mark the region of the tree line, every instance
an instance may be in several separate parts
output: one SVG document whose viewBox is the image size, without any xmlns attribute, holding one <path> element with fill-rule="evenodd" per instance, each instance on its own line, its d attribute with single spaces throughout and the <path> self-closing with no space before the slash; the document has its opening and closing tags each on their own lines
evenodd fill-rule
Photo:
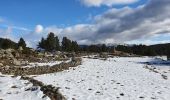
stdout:
<svg viewBox="0 0 170 100">
<path fill-rule="evenodd" d="M 17 44 L 16 42 L 15 42 L 9 39 L 0 38 L 0 48 L 3 49 L 9 49 L 10 48 L 15 49 L 19 49 L 19 47 L 23 47 L 21 48 L 26 49 L 26 44 L 23 38 L 20 38 Z"/>
<path fill-rule="evenodd" d="M 168 44 L 159 44 L 147 46 L 148 45 L 136 45 L 128 46 L 118 45 L 116 48 L 116 50 L 123 51 L 129 53 L 137 54 L 138 55 L 149 56 L 164 55 L 170 55 L 170 43 L 166 43 Z"/>
<path fill-rule="evenodd" d="M 170 43 L 168 44 L 161 44 L 146 46 L 148 45 L 131 45 L 125 46 L 125 45 L 109 46 L 104 45 L 106 44 L 98 45 L 84 45 L 80 46 L 80 50 L 86 52 L 98 52 L 96 53 L 103 52 L 108 52 L 113 53 L 114 50 L 120 51 L 128 53 L 137 54 L 135 55 L 149 56 L 164 55 L 169 55 L 170 57 Z"/>
<path fill-rule="evenodd" d="M 46 51 L 52 52 L 53 51 L 64 51 L 69 52 L 73 51 L 75 52 L 79 51 L 79 46 L 77 42 L 75 41 L 73 41 L 67 38 L 68 37 L 63 37 L 61 44 L 60 46 L 60 42 L 58 36 L 55 36 L 55 34 L 51 32 L 50 32 L 47 37 L 48 38 L 44 38 L 42 37 L 41 41 L 38 43 L 37 48 L 44 49 Z"/>
<path fill-rule="evenodd" d="M 137 54 L 138 55 L 148 56 L 165 55 L 169 55 L 170 57 L 170 43 L 165 44 L 149 45 L 151 46 L 141 45 L 135 45 L 127 46 L 123 45 L 111 46 L 106 46 L 105 44 L 91 45 L 77 45 L 79 44 L 75 41 L 71 40 L 66 37 L 63 37 L 61 43 L 60 41 L 57 35 L 56 37 L 55 34 L 51 32 L 47 35 L 47 38 L 42 38 L 39 43 L 38 42 L 37 48 L 42 49 L 49 52 L 58 51 L 73 52 L 92 52 L 96 53 L 105 52 L 111 52 L 111 54 L 114 50 L 121 51 L 129 53 Z M 25 52 L 28 53 L 29 49 L 26 45 L 25 40 L 22 38 L 19 39 L 18 43 L 14 42 L 9 39 L 0 38 L 0 49 L 9 49 L 7 48 L 17 49 L 20 47 L 22 47 Z"/>
</svg>

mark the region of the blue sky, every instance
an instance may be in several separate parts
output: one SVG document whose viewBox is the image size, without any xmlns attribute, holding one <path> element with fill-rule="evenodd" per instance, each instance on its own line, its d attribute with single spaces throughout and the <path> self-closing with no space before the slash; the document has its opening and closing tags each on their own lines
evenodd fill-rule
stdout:
<svg viewBox="0 0 170 100">
<path fill-rule="evenodd" d="M 32 28 L 33 27 L 38 24 L 41 24 L 45 26 L 53 25 L 62 26 L 62 27 L 65 26 L 77 24 L 82 23 L 90 23 L 90 20 L 89 22 L 88 17 L 97 15 L 107 10 L 108 8 L 107 6 L 97 7 L 85 7 L 85 5 L 84 5 L 77 0 L 2 0 L 0 4 L 0 7 L 1 17 L 3 17 L 12 22 L 19 25 Z M 127 6 L 133 7 L 137 7 L 138 5 L 145 4 L 145 2 L 148 0 L 140 0 L 140 1 L 129 5 Z M 119 8 L 126 6 L 127 5 L 115 5 L 112 7 Z"/>
<path fill-rule="evenodd" d="M 24 37 L 29 45 L 32 46 L 37 42 L 37 39 L 39 39 L 43 36 L 46 36 L 48 32 L 53 31 L 57 35 L 62 38 L 62 36 L 67 36 L 71 38 L 76 40 L 82 44 L 95 43 L 100 43 L 104 40 L 106 43 L 119 42 L 129 43 L 133 43 L 133 41 L 137 41 L 141 44 L 143 40 L 150 41 L 152 42 L 147 44 L 152 44 L 153 40 L 155 44 L 155 41 L 159 40 L 158 42 L 167 40 L 168 41 L 165 37 L 169 36 L 169 29 L 164 28 L 170 23 L 166 21 L 166 25 L 164 23 L 156 23 L 155 22 L 156 26 L 151 28 L 157 28 L 159 24 L 163 24 L 165 27 L 159 27 L 161 32 L 166 30 L 167 36 L 159 34 L 161 38 L 162 39 L 153 38 L 156 36 L 152 36 L 149 38 L 144 38 L 151 34 L 158 34 L 153 32 L 153 30 L 147 30 L 148 34 L 144 33 L 137 32 L 143 30 L 143 23 L 134 21 L 134 24 L 139 25 L 140 29 L 132 28 L 138 26 L 133 26 L 129 28 L 126 28 L 131 21 L 126 21 L 127 20 L 133 18 L 128 16 L 135 16 L 135 20 L 146 19 L 142 21 L 147 21 L 153 17 L 158 15 L 151 15 L 148 19 L 147 10 L 154 8 L 152 5 L 157 1 L 168 6 L 169 2 L 168 0 L 162 0 L 162 2 L 155 0 L 96 0 L 1 0 L 0 3 L 0 37 L 5 37 L 10 38 L 16 41 L 20 37 Z M 126 22 L 125 26 L 119 24 L 121 32 L 116 30 L 114 24 L 114 20 L 119 21 L 115 24 L 122 23 Z M 122 37 L 118 40 L 114 38 L 119 35 L 122 34 L 127 37 Z M 158 11 L 165 10 L 160 6 L 156 6 Z M 143 15 L 136 17 L 145 11 L 147 16 L 142 17 Z M 115 18 L 109 18 L 109 21 L 107 22 L 108 18 L 104 15 L 107 15 Z M 161 17 L 168 20 L 169 14 L 164 18 L 164 16 L 159 16 Z M 131 30 L 133 33 L 127 33 L 127 30 Z M 135 39 L 131 37 L 138 36 L 137 34 L 141 34 Z M 91 36 L 97 37 L 96 39 L 89 37 Z M 37 37 L 33 39 L 31 36 Z M 160 13 L 159 11 L 154 13 Z M 120 20 L 126 20 L 123 22 Z M 113 23 L 107 23 L 111 21 Z M 119 15 L 123 14 L 123 16 Z M 87 33 L 87 35 L 83 35 Z M 132 36 L 130 35 L 135 34 Z M 106 26 L 109 25 L 109 27 Z M 167 13 L 169 12 L 164 12 Z"/>
</svg>

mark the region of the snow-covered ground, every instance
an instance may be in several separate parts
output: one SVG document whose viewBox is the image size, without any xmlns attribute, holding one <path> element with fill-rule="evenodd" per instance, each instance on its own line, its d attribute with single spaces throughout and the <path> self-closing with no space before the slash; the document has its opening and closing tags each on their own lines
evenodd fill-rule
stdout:
<svg viewBox="0 0 170 100">
<path fill-rule="evenodd" d="M 5 75 L 1 75 L 0 73 L 0 100 L 51 100 L 47 97 L 44 97 L 43 99 L 44 94 L 40 91 L 39 87 L 36 87 L 32 86 L 32 84 L 25 80 L 20 80 L 20 77 L 13 77 Z"/>
<path fill-rule="evenodd" d="M 36 76 L 35 79 L 39 80 L 46 84 L 51 84 L 57 87 L 61 87 L 60 92 L 69 100 L 170 100 L 170 65 L 162 64 L 157 64 L 153 63 L 147 66 L 154 66 L 159 69 L 160 73 L 165 74 L 167 75 L 168 79 L 166 80 L 162 78 L 161 74 L 158 73 L 153 72 L 145 68 L 146 64 L 145 62 L 152 62 L 156 60 L 158 60 L 155 62 L 161 62 L 161 60 L 153 58 L 143 57 L 118 57 L 116 58 L 110 58 L 106 61 L 102 60 L 94 59 L 83 58 L 83 63 L 79 66 L 66 71 L 55 73 Z M 161 71 L 162 69 L 167 71 L 165 73 Z"/>
</svg>

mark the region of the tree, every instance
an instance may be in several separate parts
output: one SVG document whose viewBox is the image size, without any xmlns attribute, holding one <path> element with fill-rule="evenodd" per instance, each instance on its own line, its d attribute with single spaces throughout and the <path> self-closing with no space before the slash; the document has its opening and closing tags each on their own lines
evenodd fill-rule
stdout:
<svg viewBox="0 0 170 100">
<path fill-rule="evenodd" d="M 99 54 L 100 50 L 100 47 L 97 45 L 90 45 L 88 48 L 89 51 L 92 52 L 98 52 Z"/>
<path fill-rule="evenodd" d="M 51 52 L 52 51 L 56 49 L 56 39 L 54 33 L 50 32 L 47 38 L 46 43 L 46 49 L 45 47 L 46 50 Z"/>
<path fill-rule="evenodd" d="M 156 54 L 155 50 L 153 48 L 149 47 L 145 49 L 144 55 L 149 56 L 155 56 Z"/>
<path fill-rule="evenodd" d="M 105 44 L 102 44 L 101 49 L 102 52 L 106 52 L 107 50 L 107 48 Z"/>
<path fill-rule="evenodd" d="M 45 50 L 50 52 L 54 51 L 58 51 L 62 50 L 67 52 L 71 51 L 75 51 L 75 52 L 79 50 L 79 46 L 76 41 L 72 41 L 66 37 L 63 37 L 63 39 L 61 43 L 63 44 L 60 46 L 60 42 L 58 36 L 55 36 L 54 33 L 50 32 L 52 33 L 49 33 L 46 39 L 45 39 L 42 37 L 41 41 L 38 43 L 37 47 L 42 49 L 46 49 Z"/>
<path fill-rule="evenodd" d="M 41 40 L 38 45 L 38 48 L 45 49 L 46 47 L 46 41 L 42 36 Z"/>
<path fill-rule="evenodd" d="M 72 47 L 72 51 L 77 52 L 79 50 L 79 46 L 76 41 L 72 41 L 72 45 L 71 43 Z"/>
<path fill-rule="evenodd" d="M 67 52 L 72 50 L 72 44 L 71 39 L 70 41 L 67 37 L 63 37 L 62 44 L 62 49 L 63 51 L 67 51 Z"/>
<path fill-rule="evenodd" d="M 55 37 L 56 41 L 56 50 L 59 51 L 60 49 L 60 44 L 58 36 Z"/>
<path fill-rule="evenodd" d="M 26 48 L 26 44 L 23 38 L 20 38 L 19 42 L 18 40 L 18 48 L 21 47 L 24 49 Z"/>
<path fill-rule="evenodd" d="M 6 39 L 0 38 L 0 49 L 9 49 L 7 48 L 17 49 L 17 43 L 14 43 L 16 42 L 9 40 L 11 39 Z"/>
</svg>

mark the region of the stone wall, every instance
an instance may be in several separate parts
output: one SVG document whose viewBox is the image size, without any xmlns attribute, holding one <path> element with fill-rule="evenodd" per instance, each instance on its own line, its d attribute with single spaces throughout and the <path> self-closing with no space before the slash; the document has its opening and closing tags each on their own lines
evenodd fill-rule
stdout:
<svg viewBox="0 0 170 100">
<path fill-rule="evenodd" d="M 39 81 L 29 77 L 21 77 L 21 79 L 26 80 L 27 80 L 33 84 L 35 86 L 39 86 L 41 91 L 52 100 L 66 100 L 66 98 L 59 92 L 59 88 L 57 87 L 55 87 L 51 85 L 46 85 Z"/>
<path fill-rule="evenodd" d="M 49 67 L 50 66 L 45 66 L 33 67 L 29 68 L 13 67 L 2 67 L 1 66 L 0 71 L 2 74 L 17 75 L 15 76 L 20 75 L 37 75 L 51 73 L 58 72 L 60 71 L 67 70 L 71 67 L 75 67 L 81 64 L 82 59 L 80 58 L 75 58 L 74 61 L 71 61 L 67 63 L 63 63 Z"/>
</svg>

